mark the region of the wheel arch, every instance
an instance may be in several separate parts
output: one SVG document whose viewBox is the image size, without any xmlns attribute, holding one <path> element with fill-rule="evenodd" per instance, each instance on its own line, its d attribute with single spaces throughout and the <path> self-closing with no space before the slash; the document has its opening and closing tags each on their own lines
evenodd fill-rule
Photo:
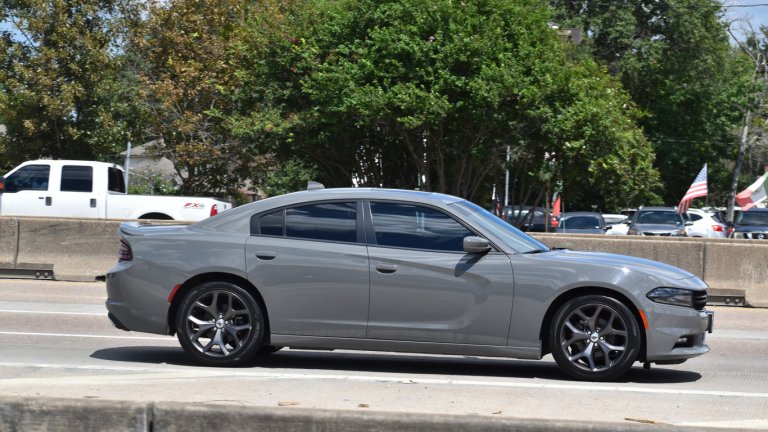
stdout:
<svg viewBox="0 0 768 432">
<path fill-rule="evenodd" d="M 638 358 L 639 361 L 645 361 L 646 353 L 646 330 L 643 319 L 638 308 L 627 296 L 620 292 L 609 288 L 601 287 L 586 286 L 572 289 L 562 293 L 550 304 L 544 316 L 541 324 L 539 337 L 542 345 L 542 356 L 551 352 L 548 335 L 551 327 L 553 318 L 557 311 L 563 304 L 572 299 L 588 295 L 601 295 L 613 298 L 625 305 L 630 310 L 640 329 L 641 341 L 641 345 Z"/>
<path fill-rule="evenodd" d="M 165 213 L 161 212 L 147 212 L 138 217 L 138 219 L 143 219 L 164 220 L 173 220 L 175 219 L 171 216 Z"/>
<path fill-rule="evenodd" d="M 265 331 L 263 343 L 269 345 L 270 335 L 270 323 L 268 310 L 261 294 L 255 286 L 248 280 L 240 276 L 229 273 L 217 272 L 210 272 L 197 275 L 189 279 L 182 284 L 174 294 L 168 312 L 167 318 L 168 334 L 172 335 L 176 333 L 176 316 L 179 305 L 187 292 L 196 286 L 208 282 L 228 282 L 239 286 L 247 291 L 261 307 L 264 318 Z"/>
</svg>

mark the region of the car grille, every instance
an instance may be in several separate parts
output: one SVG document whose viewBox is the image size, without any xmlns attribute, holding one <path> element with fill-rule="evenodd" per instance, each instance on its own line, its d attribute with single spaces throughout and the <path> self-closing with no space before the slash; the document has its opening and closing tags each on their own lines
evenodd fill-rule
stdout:
<svg viewBox="0 0 768 432">
<path fill-rule="evenodd" d="M 645 236 L 671 236 L 671 233 L 668 232 L 664 233 L 644 232 L 643 232 L 642 235 Z"/>
<path fill-rule="evenodd" d="M 706 291 L 694 291 L 693 294 L 693 307 L 697 310 L 703 310 L 706 306 L 708 295 Z"/>
</svg>

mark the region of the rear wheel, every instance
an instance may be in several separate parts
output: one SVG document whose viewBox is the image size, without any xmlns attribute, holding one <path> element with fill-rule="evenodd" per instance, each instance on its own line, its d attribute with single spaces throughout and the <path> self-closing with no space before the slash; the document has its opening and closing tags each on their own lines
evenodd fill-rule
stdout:
<svg viewBox="0 0 768 432">
<path fill-rule="evenodd" d="M 264 315 L 259 305 L 248 292 L 239 286 L 226 282 L 208 282 L 195 287 L 186 294 L 181 303 L 176 319 L 178 339 L 185 351 L 199 362 L 210 366 L 235 366 L 243 363 L 255 355 L 259 348 L 264 335 Z"/>
<path fill-rule="evenodd" d="M 641 342 L 640 329 L 630 310 L 622 303 L 615 299 L 607 296 L 590 295 L 576 298 L 568 301 L 560 307 L 555 315 L 553 325 L 550 330 L 549 341 L 553 356 L 560 367 L 572 377 L 583 380 L 601 381 L 614 379 L 624 374 L 638 358 Z"/>
</svg>

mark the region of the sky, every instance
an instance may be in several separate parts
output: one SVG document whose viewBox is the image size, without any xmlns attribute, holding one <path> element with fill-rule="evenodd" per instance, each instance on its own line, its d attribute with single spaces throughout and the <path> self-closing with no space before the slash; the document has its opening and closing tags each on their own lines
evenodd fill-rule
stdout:
<svg viewBox="0 0 768 432">
<path fill-rule="evenodd" d="M 723 5 L 726 6 L 726 18 L 729 20 L 738 20 L 731 26 L 734 33 L 738 35 L 744 34 L 744 30 L 749 28 L 748 23 L 756 32 L 762 24 L 762 26 L 768 26 L 768 0 L 722 0 Z"/>
</svg>

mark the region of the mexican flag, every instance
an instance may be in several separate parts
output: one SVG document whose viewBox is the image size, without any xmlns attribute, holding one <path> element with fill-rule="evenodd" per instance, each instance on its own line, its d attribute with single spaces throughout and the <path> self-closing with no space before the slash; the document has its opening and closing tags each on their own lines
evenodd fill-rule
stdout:
<svg viewBox="0 0 768 432">
<path fill-rule="evenodd" d="M 739 193 L 736 197 L 736 201 L 743 211 L 745 211 L 768 198 L 768 172 L 767 172 L 745 190 Z"/>
</svg>

